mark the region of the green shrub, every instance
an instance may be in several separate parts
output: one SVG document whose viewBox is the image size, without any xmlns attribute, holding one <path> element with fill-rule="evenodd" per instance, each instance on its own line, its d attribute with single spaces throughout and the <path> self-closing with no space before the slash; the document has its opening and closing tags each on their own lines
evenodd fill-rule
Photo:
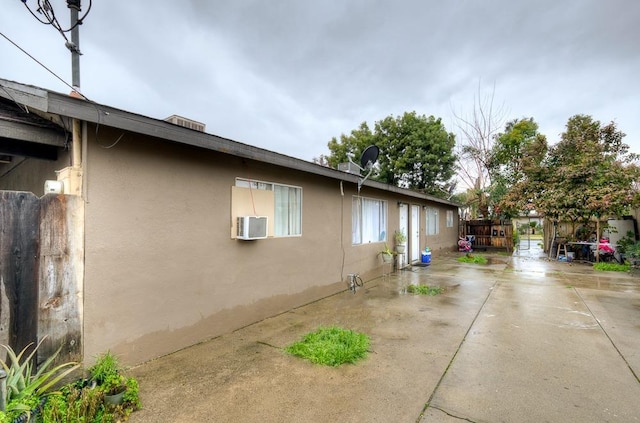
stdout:
<svg viewBox="0 0 640 423">
<path fill-rule="evenodd" d="M 89 379 L 77 381 L 62 388 L 59 395 L 53 396 L 45 405 L 42 415 L 44 423 L 107 423 L 118 422 L 127 420 L 130 414 L 141 407 L 139 396 L 139 386 L 137 380 L 132 377 L 125 377 L 122 373 L 122 369 L 116 356 L 109 351 L 98 356 L 94 365 L 89 368 Z M 105 402 L 105 396 L 124 389 L 122 404 L 113 405 Z"/>
<path fill-rule="evenodd" d="M 42 419 L 44 423 L 101 423 L 115 421 L 107 411 L 104 405 L 104 393 L 97 389 L 93 389 L 90 387 L 78 388 L 72 385 L 68 385 L 57 395 L 51 396 L 45 405 L 42 414 Z"/>
<path fill-rule="evenodd" d="M 599 262 L 601 263 L 595 263 L 593 266 L 594 269 L 600 271 L 616 271 L 625 272 L 630 270 L 630 265 L 628 264 L 623 264 L 603 262 Z"/>
<path fill-rule="evenodd" d="M 123 396 L 123 401 L 128 404 L 134 409 L 138 409 L 142 406 L 139 397 L 139 385 L 137 380 L 132 377 L 126 378 L 126 390 Z"/>
<path fill-rule="evenodd" d="M 626 245 L 625 245 L 624 249 L 627 256 L 634 261 L 636 261 L 640 260 L 640 241 L 635 241 L 637 242 L 632 242 Z"/>
</svg>

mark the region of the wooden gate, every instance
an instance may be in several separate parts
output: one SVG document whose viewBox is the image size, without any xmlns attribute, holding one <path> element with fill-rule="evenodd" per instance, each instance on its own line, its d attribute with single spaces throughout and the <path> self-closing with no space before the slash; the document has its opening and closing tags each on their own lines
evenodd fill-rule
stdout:
<svg viewBox="0 0 640 423">
<path fill-rule="evenodd" d="M 62 346 L 62 350 L 56 362 L 82 360 L 82 312 L 83 236 L 83 203 L 81 197 L 49 194 L 40 198 L 29 192 L 0 191 L 0 344 L 8 345 L 17 351 L 32 343 L 44 340 L 38 352 L 38 362 L 46 358 Z"/>
</svg>

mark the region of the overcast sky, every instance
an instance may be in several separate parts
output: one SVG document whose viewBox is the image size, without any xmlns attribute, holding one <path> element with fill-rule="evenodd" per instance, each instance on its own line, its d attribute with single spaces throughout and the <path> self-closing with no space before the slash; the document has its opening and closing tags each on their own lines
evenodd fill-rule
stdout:
<svg viewBox="0 0 640 423">
<path fill-rule="evenodd" d="M 470 115 L 476 98 L 489 96 L 495 87 L 494 106 L 503 108 L 505 119 L 533 117 L 551 144 L 557 142 L 568 119 L 575 114 L 588 114 L 604 123 L 614 120 L 635 152 L 640 153 L 640 1 L 630 0 L 471 0 L 445 1 L 423 0 L 297 0 L 169 1 L 95 0 L 80 30 L 81 66 L 81 91 L 92 101 L 163 120 L 174 113 L 205 123 L 207 132 L 306 160 L 328 153 L 327 141 L 359 126 L 410 111 L 442 118 L 448 130 L 458 134 L 454 114 Z M 19 0 L 1 0 L 0 31 L 71 84 L 71 60 L 61 35 L 51 27 L 39 23 Z M 6 40 L 0 36 L 0 77 L 65 93 L 71 90 Z M 68 28 L 69 14 L 65 0 L 49 0 L 63 26 Z M 38 6 L 36 0 L 26 0 L 34 11 Z M 82 0 L 83 14 L 90 0 Z"/>
</svg>

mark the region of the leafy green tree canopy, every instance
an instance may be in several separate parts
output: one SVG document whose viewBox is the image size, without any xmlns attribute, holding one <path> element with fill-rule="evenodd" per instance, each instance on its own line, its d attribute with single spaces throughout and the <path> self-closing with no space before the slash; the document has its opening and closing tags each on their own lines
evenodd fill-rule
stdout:
<svg viewBox="0 0 640 423">
<path fill-rule="evenodd" d="M 455 137 L 452 133 L 447 132 L 441 120 L 432 116 L 418 115 L 414 112 L 407 112 L 397 117 L 389 116 L 375 123 L 374 131 L 372 132 L 365 121 L 348 135 L 341 135 L 339 140 L 334 137 L 328 144 L 330 155 L 328 159 L 329 165 L 335 168 L 340 163 L 347 162 L 350 155 L 355 162 L 368 145 L 377 145 L 380 150 L 380 156 L 372 178 L 382 182 L 398 186 L 422 191 L 433 195 L 444 196 L 455 171 L 456 157 L 454 153 Z"/>
<path fill-rule="evenodd" d="M 524 175 L 524 169 L 527 165 L 526 160 L 535 159 L 529 155 L 537 150 L 540 150 L 539 146 L 546 146 L 546 137 L 538 132 L 538 124 L 531 118 L 526 119 L 518 119 L 508 122 L 505 127 L 505 132 L 497 134 L 492 150 L 489 167 L 493 177 L 499 177 L 505 180 L 508 184 L 512 185 L 523 179 Z M 538 163 L 542 157 L 537 153 Z M 546 147 L 541 150 L 546 151 Z"/>
<path fill-rule="evenodd" d="M 640 195 L 638 191 L 637 184 L 640 179 L 640 169 L 636 163 L 638 156 L 629 152 L 629 147 L 621 141 L 625 134 L 618 130 L 614 122 L 604 125 L 587 115 L 576 115 L 569 119 L 560 141 L 549 149 L 543 160 L 539 164 L 531 163 L 523 167 L 525 178 L 518 182 L 505 198 L 506 206 L 526 210 L 526 204 L 533 204 L 535 209 L 549 217 L 560 220 L 585 221 L 593 217 L 600 219 L 612 216 L 621 216 L 640 203 Z"/>
<path fill-rule="evenodd" d="M 491 209 L 494 215 L 509 217 L 520 213 L 516 206 L 506 201 L 510 191 L 517 188 L 520 182 L 524 181 L 530 171 L 538 166 L 544 158 L 547 151 L 546 137 L 538 132 L 538 125 L 532 117 L 525 119 L 518 119 L 508 122 L 505 126 L 505 131 L 496 135 L 489 159 L 489 173 L 492 181 L 488 190 L 489 194 Z"/>
</svg>

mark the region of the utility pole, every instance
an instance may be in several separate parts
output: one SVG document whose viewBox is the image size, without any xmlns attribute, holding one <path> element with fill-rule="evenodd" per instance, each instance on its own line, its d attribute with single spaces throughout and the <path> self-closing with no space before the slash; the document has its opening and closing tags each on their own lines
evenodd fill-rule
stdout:
<svg viewBox="0 0 640 423">
<path fill-rule="evenodd" d="M 81 53 L 80 51 L 79 32 L 78 15 L 81 8 L 81 0 L 67 0 L 67 5 L 70 10 L 71 42 L 66 45 L 71 52 L 72 58 L 72 87 L 80 93 L 80 57 Z"/>
<path fill-rule="evenodd" d="M 70 10 L 71 42 L 66 45 L 71 52 L 72 58 L 72 83 L 73 89 L 72 96 L 82 97 L 80 90 L 80 54 L 81 56 L 79 41 L 79 25 L 83 22 L 78 22 L 78 15 L 81 8 L 81 0 L 67 0 L 67 5 Z M 82 125 L 80 119 L 73 119 L 72 130 L 72 160 L 69 179 L 65 182 L 70 188 L 72 194 L 81 195 L 82 189 L 82 159 L 81 154 L 82 132 Z"/>
</svg>

